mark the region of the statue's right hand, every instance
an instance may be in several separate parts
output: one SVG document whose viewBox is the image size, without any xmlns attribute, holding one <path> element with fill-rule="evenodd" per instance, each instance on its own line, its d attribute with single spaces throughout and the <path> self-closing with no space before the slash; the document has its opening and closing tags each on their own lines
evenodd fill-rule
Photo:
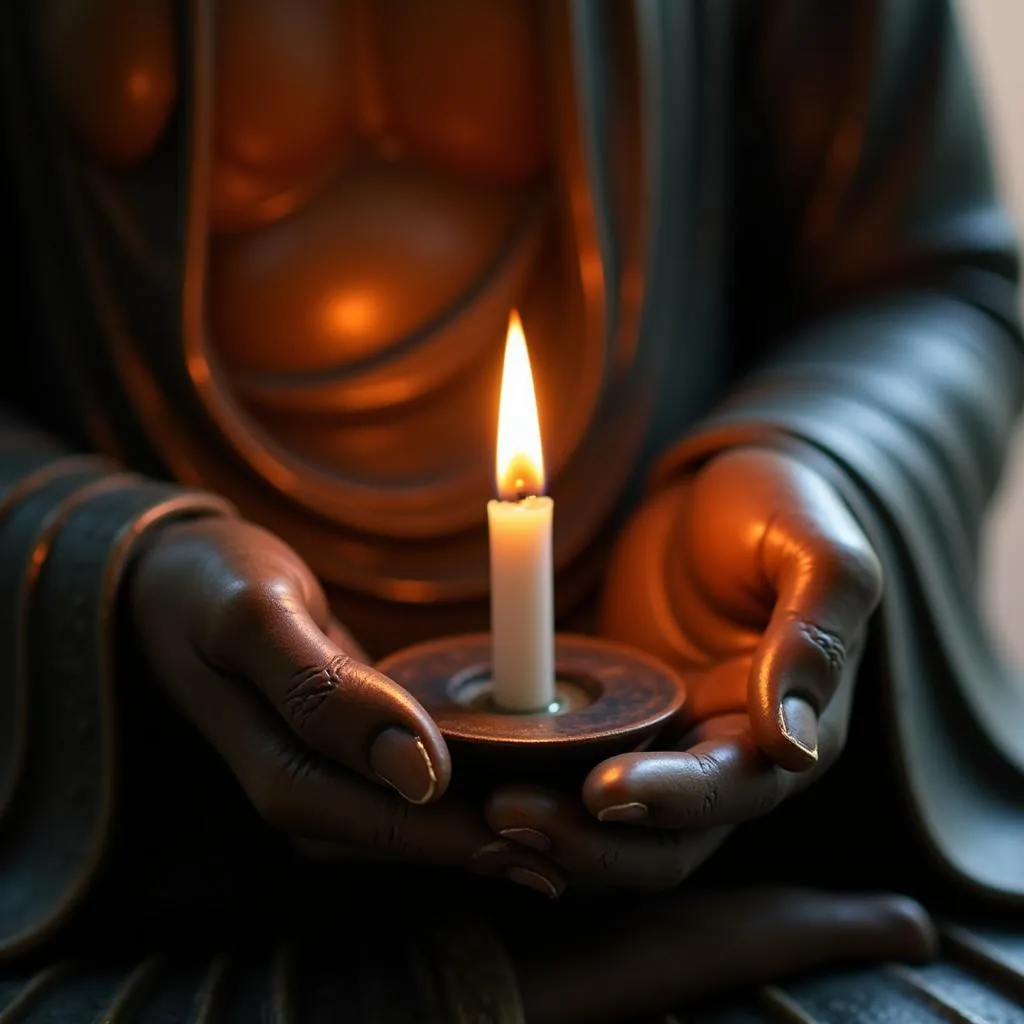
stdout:
<svg viewBox="0 0 1024 1024">
<path fill-rule="evenodd" d="M 463 867 L 538 886 L 535 873 L 560 890 L 563 881 L 555 868 L 540 855 L 496 841 L 479 811 L 443 798 L 451 773 L 450 757 L 442 736 L 423 708 L 401 687 L 365 663 L 365 656 L 332 617 L 322 588 L 302 559 L 280 539 L 245 522 L 218 519 L 176 524 L 161 531 L 141 554 L 130 584 L 131 610 L 143 651 L 157 679 L 224 759 L 265 821 L 299 839 L 327 840 L 363 849 L 369 854 Z"/>
</svg>

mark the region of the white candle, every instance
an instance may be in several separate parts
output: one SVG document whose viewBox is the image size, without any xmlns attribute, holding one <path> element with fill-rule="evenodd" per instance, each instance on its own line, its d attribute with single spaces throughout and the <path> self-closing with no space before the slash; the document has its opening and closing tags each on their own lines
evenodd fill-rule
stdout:
<svg viewBox="0 0 1024 1024">
<path fill-rule="evenodd" d="M 524 712 L 548 709 L 554 699 L 554 584 L 552 549 L 553 499 L 543 495 L 545 480 L 537 407 L 528 353 L 519 316 L 514 312 L 510 315 L 499 406 L 496 471 L 499 499 L 488 503 L 493 664 L 492 675 L 494 701 L 504 710 Z"/>
</svg>

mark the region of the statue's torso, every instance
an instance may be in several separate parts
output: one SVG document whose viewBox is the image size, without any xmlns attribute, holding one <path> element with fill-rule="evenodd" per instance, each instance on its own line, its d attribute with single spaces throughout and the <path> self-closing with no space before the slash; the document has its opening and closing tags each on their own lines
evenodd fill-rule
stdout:
<svg viewBox="0 0 1024 1024">
<path fill-rule="evenodd" d="M 492 359 L 501 335 L 490 322 L 474 346 L 445 342 L 447 322 L 504 291 L 502 305 L 531 303 L 547 226 L 530 222 L 549 219 L 553 155 L 549 137 L 541 10 L 528 0 L 417 5 L 338 0 L 223 4 L 218 32 L 209 205 L 209 345 L 250 410 L 298 452 L 368 483 L 391 486 L 415 477 L 436 478 L 482 456 L 494 416 L 489 406 Z M 513 280 L 494 271 L 528 245 Z M 450 393 L 453 380 L 469 369 L 473 384 Z M 412 346 L 422 351 L 414 366 L 403 356 Z"/>
<path fill-rule="evenodd" d="M 556 559 L 563 568 L 593 544 L 613 513 L 643 445 L 645 398 L 631 368 L 644 355 L 637 342 L 642 222 L 634 26 L 624 6 L 606 40 L 613 97 L 615 178 L 608 196 L 623 209 L 611 262 L 589 177 L 586 130 L 580 126 L 568 9 L 534 0 L 439 0 L 430 4 L 360 0 L 223 0 L 214 24 L 185 27 L 185 54 L 177 52 L 170 3 L 82 0 L 92 19 L 57 3 L 42 17 L 44 65 L 74 133 L 79 157 L 115 180 L 157 160 L 184 109 L 198 125 L 187 204 L 204 238 L 200 319 L 184 328 L 182 361 L 218 435 L 262 482 L 235 486 L 229 471 L 213 466 L 212 444 L 180 432 L 163 448 L 182 448 L 173 470 L 220 490 L 290 540 L 340 589 L 414 604 L 477 601 L 486 593 L 485 501 L 491 494 L 499 364 L 509 310 L 521 310 L 533 361 L 547 462 L 557 504 Z M 212 39 L 209 81 L 202 83 L 202 32 Z"/>
</svg>

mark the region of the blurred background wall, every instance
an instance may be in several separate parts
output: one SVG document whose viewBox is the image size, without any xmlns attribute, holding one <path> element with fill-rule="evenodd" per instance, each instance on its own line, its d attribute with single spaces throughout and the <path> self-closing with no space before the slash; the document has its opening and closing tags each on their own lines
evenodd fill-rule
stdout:
<svg viewBox="0 0 1024 1024">
<path fill-rule="evenodd" d="M 1024 0 L 959 0 L 962 19 L 975 53 L 975 63 L 987 101 L 995 151 L 999 163 L 1005 196 L 1024 232 Z M 1002 489 L 992 515 L 986 539 L 983 595 L 996 637 L 1009 655 L 1024 669 L 1024 428 L 1018 430 L 1017 444 L 1007 469 Z"/>
</svg>

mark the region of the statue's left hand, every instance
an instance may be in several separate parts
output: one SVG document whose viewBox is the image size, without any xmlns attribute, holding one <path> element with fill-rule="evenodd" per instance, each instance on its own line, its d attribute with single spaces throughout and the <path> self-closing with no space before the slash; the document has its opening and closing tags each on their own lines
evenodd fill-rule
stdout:
<svg viewBox="0 0 1024 1024">
<path fill-rule="evenodd" d="M 541 790 L 515 788 L 493 794 L 488 807 L 489 824 L 500 834 L 550 851 L 575 880 L 594 883 L 669 887 L 681 881 L 716 849 L 733 825 L 765 813 L 819 777 L 838 757 L 844 746 L 857 667 L 869 619 L 882 594 L 881 565 L 864 533 L 836 491 L 823 477 L 794 458 L 769 450 L 743 449 L 721 454 L 695 476 L 656 496 L 626 529 L 610 570 L 606 614 L 607 632 L 672 662 L 686 679 L 688 700 L 660 750 L 616 756 L 595 767 L 584 783 L 581 804 Z"/>
</svg>

